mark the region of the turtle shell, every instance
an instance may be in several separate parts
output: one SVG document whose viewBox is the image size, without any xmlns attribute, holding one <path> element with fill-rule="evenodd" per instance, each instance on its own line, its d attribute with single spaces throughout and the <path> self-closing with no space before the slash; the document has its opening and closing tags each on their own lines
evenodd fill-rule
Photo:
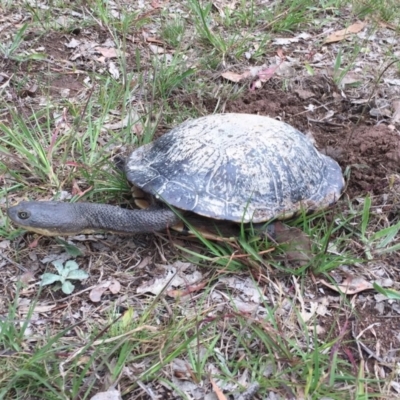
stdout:
<svg viewBox="0 0 400 400">
<path fill-rule="evenodd" d="M 344 185 L 341 169 L 336 161 L 318 151 L 306 136 L 288 124 L 263 116 L 243 114 L 216 114 L 184 122 L 153 142 L 139 148 L 130 155 L 125 166 L 127 177 L 130 182 L 172 206 L 212 218 L 243 222 L 262 222 L 275 218 L 288 218 L 300 211 L 314 211 L 325 208 L 333 203 L 339 198 Z"/>
</svg>

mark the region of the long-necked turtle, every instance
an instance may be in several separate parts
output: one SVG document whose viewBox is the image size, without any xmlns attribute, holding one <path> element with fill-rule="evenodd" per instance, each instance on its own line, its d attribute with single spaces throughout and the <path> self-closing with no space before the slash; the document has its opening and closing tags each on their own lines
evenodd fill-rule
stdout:
<svg viewBox="0 0 400 400">
<path fill-rule="evenodd" d="M 263 116 L 243 114 L 216 114 L 184 122 L 152 143 L 140 147 L 129 156 L 125 165 L 125 171 L 129 182 L 170 206 L 211 218 L 230 221 L 259 223 L 274 219 L 288 218 L 300 211 L 314 211 L 326 208 L 339 198 L 344 185 L 342 173 L 338 164 L 329 157 L 320 153 L 306 136 L 288 124 Z M 8 209 L 8 215 L 14 223 L 28 230 L 47 235 L 66 235 L 99 231 L 107 231 L 121 233 L 141 233 L 162 230 L 177 223 L 179 218 L 172 208 L 162 205 L 145 210 L 129 210 L 109 205 L 85 203 L 69 203 L 46 201 L 24 201 Z"/>
</svg>

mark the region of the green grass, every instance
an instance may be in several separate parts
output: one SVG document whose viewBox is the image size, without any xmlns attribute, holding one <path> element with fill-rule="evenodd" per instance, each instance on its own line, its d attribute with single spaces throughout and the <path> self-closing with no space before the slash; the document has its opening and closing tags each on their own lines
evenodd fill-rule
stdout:
<svg viewBox="0 0 400 400">
<path fill-rule="evenodd" d="M 2 297 L 6 305 L 0 320 L 0 399 L 30 399 L 34 393 L 44 399 L 85 399 L 116 384 L 127 398 L 143 395 L 143 386 L 155 390 L 161 382 L 187 399 L 179 382 L 186 379 L 211 392 L 210 376 L 227 393 L 245 390 L 248 383 L 260 383 L 259 398 L 266 398 L 270 392 L 300 398 L 366 399 L 377 397 L 388 380 L 374 380 L 361 361 L 354 368 L 345 353 L 348 339 L 341 334 L 342 315 L 352 316 L 354 311 L 344 294 L 323 335 L 319 333 L 322 317 L 315 313 L 306 320 L 302 305 L 309 294 L 310 276 L 321 277 L 332 283 L 329 272 L 343 266 L 359 265 L 398 252 L 400 223 L 389 223 L 380 217 L 372 200 L 366 197 L 360 207 L 349 204 L 337 209 L 311 216 L 303 215 L 289 223 L 311 239 L 312 258 L 296 269 L 279 259 L 289 252 L 287 243 L 280 244 L 239 227 L 237 237 L 229 243 L 206 240 L 199 234 L 195 245 L 181 241 L 173 247 L 165 236 L 157 237 L 157 246 L 142 252 L 132 237 L 126 241 L 127 252 L 122 255 L 113 248 L 87 247 L 85 256 L 76 257 L 81 269 L 87 267 L 93 278 L 91 285 L 114 277 L 124 283 L 127 297 L 107 296 L 98 304 L 89 303 L 86 292 L 58 301 L 60 294 L 49 288 L 38 291 L 36 283 L 16 288 L 16 271 L 4 278 Z M 154 139 L 156 135 L 187 119 L 223 110 L 226 102 L 246 93 L 247 87 L 220 80 L 222 70 L 244 70 L 253 65 L 261 65 L 277 52 L 272 43 L 273 37 L 292 37 L 308 29 L 317 35 L 334 19 L 338 29 L 371 16 L 394 24 L 400 14 L 391 2 L 286 0 L 269 7 L 261 7 L 254 1 L 238 1 L 235 8 L 216 9 L 212 2 L 191 0 L 181 4 L 182 12 L 173 13 L 168 9 L 146 11 L 128 7 L 115 11 L 110 4 L 99 1 L 75 2 L 76 11 L 85 10 L 86 21 L 73 20 L 71 25 L 86 31 L 77 38 L 101 46 L 105 39 L 112 39 L 123 55 L 114 61 L 120 71 L 120 79 L 114 79 L 108 72 L 108 60 L 98 65 L 89 56 L 63 69 L 66 60 L 43 61 L 42 50 L 36 50 L 49 33 L 60 33 L 54 22 L 59 15 L 71 12 L 67 3 L 58 1 L 52 9 L 27 7 L 32 21 L 16 28 L 0 46 L 0 53 L 9 61 L 10 85 L 1 85 L 0 110 L 0 237 L 11 241 L 0 250 L 29 269 L 50 252 L 57 241 L 42 239 L 37 249 L 27 247 L 32 236 L 25 236 L 6 221 L 6 204 L 22 199 L 56 199 L 68 192 L 73 199 L 126 205 L 131 193 L 123 175 L 114 164 L 114 158 Z M 192 261 L 203 273 L 205 285 L 202 290 L 171 299 L 167 294 L 138 296 L 135 290 L 139 278 L 145 281 L 157 276 L 157 263 L 172 264 L 176 259 Z M 333 54 L 330 66 L 337 84 L 363 55 L 365 42 L 355 38 L 328 50 Z M 247 295 L 226 284 L 225 278 L 250 279 L 263 298 L 254 310 L 244 311 L 237 300 Z M 82 88 L 68 99 L 60 97 L 46 85 L 56 76 L 68 76 L 73 72 Z M 49 304 L 71 307 L 70 315 L 51 310 L 37 315 L 34 307 Z M 41 86 L 34 98 L 17 100 L 19 93 L 37 81 Z M 132 266 L 145 256 L 153 257 L 146 268 L 135 270 Z M 28 31 L 40 27 L 40 36 L 33 42 L 24 39 Z M 184 366 L 181 379 L 175 379 L 174 363 Z M 17 5 L 2 1 L 3 12 L 10 13 Z M 165 52 L 157 55 L 148 49 L 154 43 Z M 70 193 L 75 183 L 84 194 Z M 58 242 L 57 252 L 71 244 Z M 312 44 L 322 52 L 320 38 Z M 61 33 L 69 35 L 69 28 L 61 27 Z M 23 313 L 20 306 L 27 303 L 28 311 Z M 146 42 L 146 35 L 157 41 Z M 212 111 L 206 101 L 215 105 Z"/>
<path fill-rule="evenodd" d="M 212 363 L 219 372 L 217 378 L 221 385 L 232 385 L 244 371 L 251 371 L 251 381 L 258 381 L 261 387 L 260 394 L 273 388 L 281 390 L 287 383 L 285 376 L 289 374 L 292 378 L 291 391 L 296 394 L 303 386 L 311 397 L 332 393 L 325 375 L 330 375 L 335 383 L 338 373 L 347 384 L 354 384 L 357 378 L 351 376 L 349 364 L 337 358 L 332 365 L 331 357 L 337 339 L 332 338 L 321 345 L 312 327 L 313 323 L 304 324 L 293 308 L 292 318 L 298 319 L 299 331 L 288 336 L 282 332 L 282 320 L 278 313 L 279 305 L 274 309 L 265 303 L 265 316 L 249 318 L 237 310 L 233 300 L 226 300 L 226 306 L 232 307 L 230 312 L 207 311 L 214 313 L 213 318 L 201 312 L 206 303 L 211 287 L 206 289 L 198 303 L 198 314 L 194 313 L 182 318 L 180 308 L 185 307 L 184 303 L 170 303 L 173 314 L 161 326 L 157 321 L 161 306 L 153 300 L 137 313 L 131 308 L 119 316 L 114 311 L 109 314 L 109 320 L 104 327 L 90 326 L 90 319 L 65 328 L 53 336 L 50 332 L 40 335 L 34 333 L 36 325 L 29 327 L 36 303 L 32 303 L 23 324 L 18 324 L 18 293 L 9 308 L 8 318 L 0 323 L 1 331 L 0 339 L 3 347 L 10 353 L 0 367 L 1 398 L 25 398 L 31 393 L 40 393 L 43 399 L 64 398 L 89 398 L 97 373 L 106 373 L 110 382 L 121 382 L 128 394 L 136 385 L 125 382 L 124 368 L 134 364 L 139 368 L 135 378 L 145 383 L 160 378 L 168 387 L 174 387 L 175 383 L 164 376 L 162 370 L 176 360 L 185 360 L 185 370 L 199 382 L 208 378 L 207 365 Z M 84 333 L 81 342 L 69 336 L 74 330 Z M 263 356 L 254 357 L 254 349 Z"/>
</svg>

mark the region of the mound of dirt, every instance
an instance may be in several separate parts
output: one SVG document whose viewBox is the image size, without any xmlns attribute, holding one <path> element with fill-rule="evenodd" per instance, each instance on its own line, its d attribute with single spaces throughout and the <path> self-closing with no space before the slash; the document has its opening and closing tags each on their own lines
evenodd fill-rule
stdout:
<svg viewBox="0 0 400 400">
<path fill-rule="evenodd" d="M 400 173 L 400 134 L 387 124 L 382 123 L 378 124 L 376 120 L 369 116 L 368 111 L 362 115 L 363 108 L 352 104 L 349 100 L 343 97 L 331 82 L 322 77 L 314 77 L 306 81 L 292 84 L 290 90 L 284 91 L 271 83 L 263 88 L 255 91 L 249 90 L 238 99 L 227 103 L 224 112 L 250 113 L 278 117 L 303 132 L 310 135 L 314 138 L 318 148 L 338 161 L 343 170 L 350 167 L 351 173 L 346 192 L 352 197 L 365 195 L 366 193 L 381 194 L 385 192 L 391 175 Z M 210 110 L 216 105 L 210 104 Z"/>
</svg>

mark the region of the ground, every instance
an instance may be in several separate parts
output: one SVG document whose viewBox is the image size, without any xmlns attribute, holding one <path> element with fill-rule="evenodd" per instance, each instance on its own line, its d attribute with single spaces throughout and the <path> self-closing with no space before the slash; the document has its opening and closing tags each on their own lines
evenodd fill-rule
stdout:
<svg viewBox="0 0 400 400">
<path fill-rule="evenodd" d="M 260 383 L 255 399 L 348 398 L 400 398 L 398 373 L 400 333 L 398 300 L 386 298 L 391 290 L 400 290 L 399 220 L 400 188 L 400 135 L 398 67 L 390 57 L 398 57 L 398 33 L 389 22 L 366 18 L 363 27 L 347 6 L 329 7 L 306 23 L 276 30 L 289 8 L 276 11 L 270 23 L 252 22 L 250 14 L 243 17 L 243 27 L 234 42 L 252 32 L 243 56 L 235 45 L 227 46 L 202 23 L 212 17 L 211 29 L 222 34 L 238 24 L 235 13 L 249 11 L 242 5 L 213 2 L 208 17 L 196 20 L 196 1 L 185 3 L 138 2 L 130 24 L 117 16 L 120 5 L 112 4 L 106 11 L 75 7 L 71 13 L 55 7 L 38 25 L 27 8 L 10 8 L 3 14 L 0 36 L 5 44 L 14 37 L 26 20 L 30 21 L 16 52 L 2 51 L 0 85 L 4 99 L 1 104 L 0 177 L 5 184 L 0 196 L 4 225 L 0 246 L 1 320 L 10 324 L 1 326 L 0 350 L 5 360 L 0 383 L 5 398 L 87 398 L 115 386 L 125 399 L 185 398 L 208 399 L 240 398 L 238 394 Z M 82 235 L 66 239 L 48 238 L 15 230 L 5 219 L 6 205 L 24 199 L 49 199 L 56 195 L 133 207 L 129 188 L 114 163 L 116 157 L 125 156 L 135 147 L 162 134 L 185 119 L 217 112 L 235 112 L 265 115 L 285 121 L 313 139 L 317 148 L 339 162 L 347 183 L 342 197 L 331 209 L 319 215 L 298 217 L 282 227 L 283 243 L 299 239 L 299 248 L 287 248 L 270 240 L 238 235 L 228 241 L 207 242 L 172 232 L 123 237 L 110 234 Z M 55 272 L 53 261 L 74 260 L 90 277 L 74 282 L 75 290 L 69 296 L 49 285 L 39 290 L 40 276 L 46 271 Z M 322 39 L 343 28 L 343 19 L 354 29 L 354 35 L 325 45 Z M 181 35 L 179 24 L 167 25 L 179 15 L 189 26 Z M 45 28 L 55 19 L 60 26 L 68 15 L 68 29 Z M 390 291 L 378 293 L 374 283 Z M 254 2 L 259 13 L 265 2 Z M 43 3 L 36 11 L 48 9 Z M 227 9 L 233 10 L 230 23 Z M 29 56 L 44 53 L 45 58 Z"/>
<path fill-rule="evenodd" d="M 399 209 L 400 135 L 396 128 L 370 117 L 369 112 L 370 107 L 352 107 L 351 100 L 341 95 L 333 83 L 320 75 L 312 79 L 304 80 L 300 83 L 293 82 L 290 93 L 279 88 L 279 82 L 273 83 L 261 89 L 226 104 L 225 111 L 257 114 L 280 118 L 313 138 L 318 148 L 338 161 L 343 171 L 352 168 L 347 180 L 343 199 L 337 207 L 348 207 L 348 201 L 357 202 L 356 198 L 363 198 L 367 195 L 373 196 L 375 203 L 381 207 L 390 224 L 399 220 Z M 389 358 L 393 348 L 397 347 L 399 338 L 398 334 L 399 322 L 396 310 L 389 306 L 378 305 L 381 299 L 377 301 L 370 297 L 361 296 L 353 298 L 353 316 L 336 314 L 335 318 L 319 318 L 320 323 L 327 329 L 334 324 L 335 336 L 345 335 L 350 347 L 354 336 L 364 332 L 365 340 L 374 355 L 378 353 Z M 374 261 L 368 265 L 363 264 L 359 265 L 364 271 L 354 270 L 350 272 L 357 276 L 365 276 L 366 280 L 370 280 L 369 274 L 374 274 L 374 270 L 386 264 L 390 278 L 398 283 L 400 276 L 400 256 L 396 254 L 385 260 Z M 309 289 L 319 296 L 315 286 Z M 307 101 L 300 96 L 307 92 Z"/>
</svg>

